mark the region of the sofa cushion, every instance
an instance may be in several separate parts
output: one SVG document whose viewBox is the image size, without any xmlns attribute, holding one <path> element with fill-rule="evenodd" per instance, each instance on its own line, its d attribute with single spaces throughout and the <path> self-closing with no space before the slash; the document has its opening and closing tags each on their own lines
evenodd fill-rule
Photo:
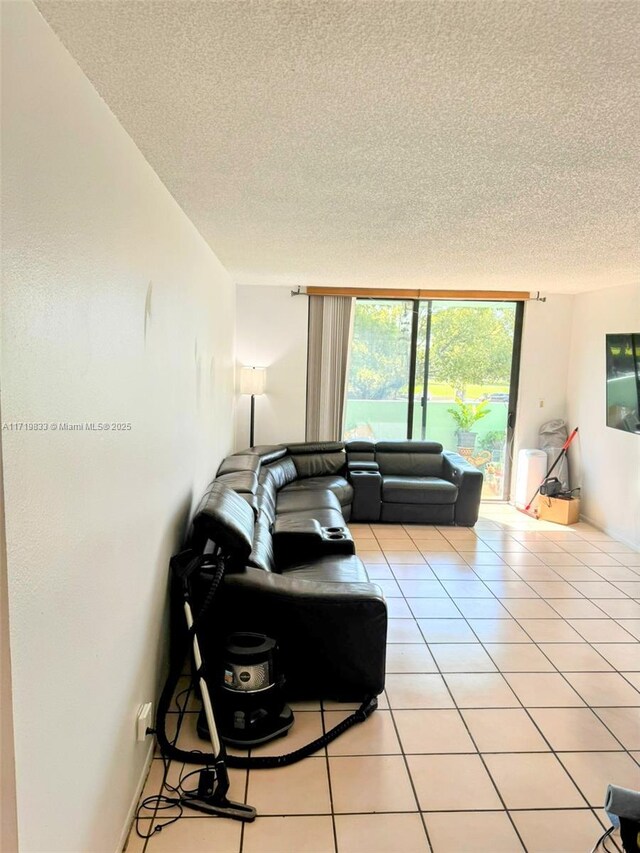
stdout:
<svg viewBox="0 0 640 853">
<path fill-rule="evenodd" d="M 384 475 L 392 475 L 414 477 L 441 477 L 443 472 L 443 457 L 441 453 L 435 452 L 380 452 L 376 451 L 376 458 L 380 471 Z"/>
<path fill-rule="evenodd" d="M 296 490 L 292 491 L 282 490 L 277 494 L 276 507 L 277 515 L 285 513 L 324 509 L 333 509 L 339 512 L 341 508 L 340 502 L 333 492 L 327 489 L 323 490 L 319 489 L 314 489 L 310 490 Z"/>
<path fill-rule="evenodd" d="M 301 480 L 297 480 L 289 484 L 283 488 L 282 492 L 285 493 L 304 490 L 310 490 L 319 489 L 332 491 L 336 496 L 342 506 L 351 505 L 353 496 L 353 488 L 344 477 L 337 475 L 314 477 Z"/>
<path fill-rule="evenodd" d="M 356 583 L 368 581 L 366 570 L 361 560 L 355 555 L 340 555 L 338 556 L 327 556 L 292 564 L 284 570 L 283 574 L 296 577 L 296 579 L 329 582 Z"/>
<path fill-rule="evenodd" d="M 436 477 L 402 477 L 385 475 L 382 479 L 382 496 L 383 502 L 394 503 L 421 504 L 452 504 L 456 501 L 458 490 L 456 486 L 450 482 Z"/>
</svg>

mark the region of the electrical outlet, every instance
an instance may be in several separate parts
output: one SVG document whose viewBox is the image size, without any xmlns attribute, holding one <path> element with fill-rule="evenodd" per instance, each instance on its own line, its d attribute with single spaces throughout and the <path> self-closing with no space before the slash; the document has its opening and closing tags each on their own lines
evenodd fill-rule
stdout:
<svg viewBox="0 0 640 853">
<path fill-rule="evenodd" d="M 152 727 L 153 719 L 153 704 L 149 702 L 140 706 L 136 721 L 136 734 L 138 742 L 144 742 L 148 736 L 147 729 Z"/>
</svg>

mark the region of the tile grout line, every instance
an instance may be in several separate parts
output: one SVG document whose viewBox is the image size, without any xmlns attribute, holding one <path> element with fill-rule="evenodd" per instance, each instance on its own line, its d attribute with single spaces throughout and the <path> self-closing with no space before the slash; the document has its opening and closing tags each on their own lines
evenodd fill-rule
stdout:
<svg viewBox="0 0 640 853">
<path fill-rule="evenodd" d="M 431 853 L 435 853 L 431 840 L 424 813 L 421 807 L 415 784 L 400 735 L 391 704 L 387 695 L 387 703 L 389 707 L 389 711 L 398 743 L 401 753 L 403 762 L 416 805 L 418 814 L 419 814 L 427 842 L 428 848 Z M 386 561 L 386 554 L 382 551 L 383 555 Z"/>
<path fill-rule="evenodd" d="M 565 676 L 565 673 L 559 670 L 554 663 L 548 656 L 545 652 L 526 630 L 520 623 L 518 619 L 514 619 L 518 623 L 521 629 L 529 636 L 533 643 L 538 649 L 543 656 L 548 660 L 551 665 L 555 669 L 556 673 L 560 674 L 563 679 L 573 691 L 573 686 Z M 623 751 L 629 754 L 631 750 L 627 748 L 608 726 L 593 709 L 593 706 L 587 702 L 585 707 L 588 707 L 592 714 L 594 718 L 604 726 L 609 733 L 621 746 Z M 594 648 L 590 642 L 585 640 L 584 642 L 597 654 L 598 654 L 608 666 L 612 666 L 614 671 L 618 674 L 621 675 L 620 671 L 615 668 L 610 662 L 606 660 L 603 655 L 600 654 L 598 650 Z M 481 641 L 479 637 L 478 637 L 478 641 L 486 653 L 497 668 L 497 671 L 502 675 L 504 680 L 504 675 L 497 664 L 492 656 L 490 651 L 486 648 L 485 644 Z M 422 629 L 418 623 L 417 617 L 415 620 L 418 628 L 423 637 L 428 649 L 430 649 L 431 644 L 427 641 Z M 542 736 L 542 732 L 539 730 L 537 725 L 525 705 L 524 707 L 528 717 L 530 718 L 532 722 L 540 732 Z M 535 594 L 537 598 L 541 600 L 546 602 L 548 600 L 544 596 L 540 596 L 534 588 L 530 587 Z M 467 625 L 477 638 L 478 636 L 472 626 L 469 623 L 467 618 L 463 616 Z M 413 612 L 404 595 L 404 591 L 401 586 L 400 589 L 403 594 L 403 598 L 405 599 L 405 603 L 411 612 Z M 503 602 L 497 597 L 490 588 L 491 587 L 487 587 L 494 597 L 496 599 L 501 603 Z M 577 592 L 581 594 L 579 595 L 586 600 L 591 601 L 591 599 L 589 599 L 580 592 L 580 590 L 576 589 Z M 560 614 L 560 619 L 564 624 L 568 624 L 565 618 Z M 440 672 L 440 667 L 437 661 L 433 655 L 437 668 Z M 619 707 L 617 706 L 598 706 L 601 707 Z M 523 580 L 522 582 L 529 586 L 527 581 Z M 382 552 L 386 559 L 386 555 L 383 548 Z M 630 758 L 635 761 L 633 756 L 629 755 Z M 448 590 L 444 587 L 444 588 L 448 595 Z M 432 568 L 428 562 L 427 560 L 427 565 Z M 624 595 L 628 598 L 628 596 L 622 591 Z M 454 603 L 457 607 L 457 604 L 454 599 Z M 455 704 L 457 709 L 457 704 L 454 699 Z M 635 707 L 633 706 L 625 706 L 628 707 Z M 525 600 L 531 600 L 529 599 L 522 599 Z M 636 763 L 640 763 L 640 762 L 636 761 Z M 624 706 L 618 706 L 621 707 L 626 707 Z M 486 600 L 491 600 L 490 598 Z M 582 796 L 582 792 L 580 791 L 580 792 Z M 456 549 L 456 553 L 458 553 L 457 551 Z M 455 544 L 454 547 L 455 549 Z M 465 581 L 460 581 L 463 582 Z M 433 644 L 436 645 L 438 644 Z M 446 678 L 445 681 L 446 683 Z M 452 698 L 453 700 L 453 695 Z M 582 698 L 584 697 L 579 697 Z M 545 739 L 546 742 L 546 738 Z"/>
<path fill-rule="evenodd" d="M 585 705 L 591 712 L 594 718 L 599 722 L 620 745 L 622 749 L 631 759 L 635 761 L 634 757 L 630 754 L 631 750 L 626 747 L 622 742 L 614 733 L 606 723 L 601 718 L 594 710 L 594 706 L 590 703 L 585 700 L 577 691 L 576 692 L 585 703 Z M 572 690 L 575 690 L 575 689 L 571 683 L 566 677 L 566 672 L 561 671 L 554 663 L 553 661 L 540 646 L 538 642 L 533 639 L 530 634 L 522 624 L 521 624 L 519 619 L 514 617 L 516 621 L 520 627 L 530 638 L 532 642 L 550 663 L 555 669 L 558 674 L 559 674 Z M 593 651 L 601 657 L 606 664 L 612 667 L 614 672 L 624 678 L 621 672 L 602 655 L 598 650 L 599 649 L 594 648 L 591 642 L 587 640 L 584 640 L 585 644 L 589 646 Z M 545 740 L 547 741 L 546 737 L 545 737 L 530 713 L 529 712 L 529 708 L 523 705 L 528 717 L 529 717 L 534 725 L 538 730 Z M 483 646 L 486 652 L 494 663 L 496 663 L 492 656 L 490 651 L 486 647 L 480 639 L 480 642 Z M 581 597 L 588 601 L 593 601 L 591 599 L 581 593 L 581 591 L 576 588 L 576 591 L 580 593 Z M 608 706 L 597 706 L 602 708 L 619 707 L 636 707 L 634 706 Z M 560 613 L 561 620 L 563 623 L 568 625 L 571 627 L 565 618 Z M 547 598 L 544 596 L 539 596 L 541 600 L 546 602 Z M 568 774 L 574 783 L 574 785 L 576 784 L 571 775 L 572 774 Z M 584 672 L 584 670 L 577 670 L 574 672 Z M 584 798 L 581 790 L 576 786 Z M 469 625 L 469 626 L 473 632 L 473 627 Z M 599 669 L 598 671 L 594 671 L 594 673 L 600 672 Z M 533 588 L 532 588 L 534 592 L 538 592 Z M 564 764 L 560 761 L 560 762 L 564 768 Z M 554 753 L 555 755 L 555 750 L 551 749 Z M 523 581 L 528 585 L 527 581 Z M 604 670 L 605 673 L 609 670 Z M 634 688 L 635 689 L 634 685 L 630 685 Z M 568 584 L 572 585 L 569 581 Z M 626 595 L 623 590 L 624 595 Z M 565 769 L 566 772 L 566 766 Z"/>
<path fill-rule="evenodd" d="M 569 778 L 581 797 L 592 812 L 594 811 L 588 802 L 586 797 L 556 753 L 551 744 L 541 730 L 529 712 L 529 710 L 521 701 L 516 694 L 516 698 L 520 703 L 530 721 L 549 748 L 550 753 L 554 755 L 554 756 Z M 477 747 L 475 740 L 457 703 L 451 692 L 445 677 L 436 658 L 432 654 L 432 658 L 445 685 L 450 695 L 459 716 L 462 720 L 472 741 L 476 747 L 479 756 L 484 766 L 486 771 L 489 775 L 501 801 L 505 807 L 505 811 L 508 811 L 500 793 L 490 773 L 489 769 L 482 758 L 482 754 Z M 561 675 L 563 679 L 568 685 L 570 689 L 575 690 L 563 673 L 557 668 L 552 660 L 545 654 L 544 650 L 540 648 L 538 642 L 534 640 L 530 633 L 526 629 L 523 625 L 521 625 L 518 619 L 512 616 L 522 631 L 528 636 L 532 643 L 544 656 L 549 662 L 556 673 Z M 464 621 L 466 625 L 477 639 L 480 645 L 497 668 L 497 672 L 501 675 L 502 679 L 511 690 L 511 687 L 508 682 L 504 677 L 504 674 L 497 665 L 490 652 L 477 634 L 473 627 L 469 622 L 468 618 L 463 615 Z M 587 702 L 584 707 L 588 707 L 595 719 L 597 719 L 607 730 L 611 735 L 620 745 L 625 754 L 629 754 L 629 751 L 598 716 L 593 710 L 593 707 Z M 395 571 L 391 569 L 392 574 L 395 577 L 406 605 L 411 613 L 413 613 L 411 607 L 406 599 L 405 591 L 399 583 L 399 579 L 395 575 Z M 427 640 L 423 630 L 419 623 L 418 617 L 413 616 L 413 617 L 420 632 L 424 640 L 426 646 L 429 651 L 431 645 Z M 539 594 L 536 589 L 530 586 L 526 579 L 521 578 L 521 581 L 532 590 L 537 598 L 546 602 L 546 597 Z M 384 557 L 389 564 L 389 559 L 384 550 L 384 543 L 378 540 Z M 452 597 L 446 588 L 443 583 L 442 585 L 458 610 L 460 610 L 456 602 Z M 429 563 L 427 558 L 420 552 L 428 567 L 433 571 L 433 566 Z M 491 588 L 487 586 L 487 588 L 501 604 L 501 601 Z M 466 559 L 458 552 L 454 542 L 451 542 L 455 550 L 455 553 L 460 555 L 463 560 Z M 560 613 L 560 620 L 564 624 L 569 624 L 565 618 Z M 578 589 L 574 587 L 581 597 L 590 600 Z M 598 654 L 599 654 L 598 650 L 593 647 L 590 642 L 584 641 Z M 512 824 L 520 839 L 522 841 L 514 822 L 511 820 Z M 598 655 L 609 665 L 609 662 L 602 655 Z M 401 741 L 400 740 L 401 749 L 405 750 Z M 627 594 L 622 590 L 620 591 L 626 596 Z M 618 670 L 614 668 L 616 673 L 620 674 Z M 520 754 L 512 752 L 506 754 Z M 570 583 L 563 579 L 561 579 L 566 583 Z M 613 706 L 604 706 L 607 707 L 615 707 Z M 436 578 L 440 581 L 440 577 Z M 582 696 L 580 699 L 584 701 Z M 620 706 L 624 708 L 628 706 Z M 630 756 L 633 761 L 633 756 Z M 461 579 L 463 583 L 465 581 Z M 482 581 L 485 579 L 479 579 Z M 585 752 L 589 752 L 586 749 Z M 570 628 L 573 627 L 569 625 Z"/>
<path fill-rule="evenodd" d="M 331 817 L 334 849 L 335 853 L 339 851 L 334 803 L 333 796 L 333 790 L 331 774 L 331 767 L 329 759 L 328 745 L 325 745 L 324 750 L 325 764 L 327 776 L 329 796 L 331 811 Z M 326 734 L 326 726 L 324 700 L 320 700 L 320 706 L 321 722 L 323 735 Z"/>
<path fill-rule="evenodd" d="M 527 849 L 515 823 L 508 810 L 505 802 L 499 789 L 478 749 L 475 741 L 463 716 L 460 712 L 446 680 L 443 676 L 440 666 L 437 660 L 432 656 L 440 677 L 445 685 L 446 689 L 463 724 L 473 745 L 475 746 L 477 754 L 496 792 L 497 797 L 502 804 L 505 813 L 522 846 L 523 850 L 527 853 Z M 398 739 L 411 781 L 413 787 L 413 778 L 408 763 L 403 742 L 398 731 L 397 733 Z M 415 622 L 423 638 L 426 646 L 429 651 L 429 645 L 416 619 Z M 409 607 L 404 596 L 404 591 L 401 589 L 406 606 Z M 422 817 L 425 824 L 425 829 L 429 838 L 426 826 L 426 818 Z M 417 799 L 418 805 L 423 815 L 419 799 Z M 391 701 L 389 705 L 391 708 Z"/>
<path fill-rule="evenodd" d="M 430 853 L 436 853 L 432 845 L 424 811 L 421 807 L 415 784 L 400 735 L 393 710 L 389 701 L 389 712 L 394 728 L 403 762 L 409 781 L 417 808 L 417 812 L 420 816 L 421 821 Z"/>
</svg>

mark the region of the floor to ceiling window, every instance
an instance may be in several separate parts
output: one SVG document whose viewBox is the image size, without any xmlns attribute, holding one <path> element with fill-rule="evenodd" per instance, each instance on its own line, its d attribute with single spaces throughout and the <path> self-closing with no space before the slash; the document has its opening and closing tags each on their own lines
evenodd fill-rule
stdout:
<svg viewBox="0 0 640 853">
<path fill-rule="evenodd" d="M 483 498 L 505 499 L 509 465 L 509 451 L 515 419 L 519 354 L 523 307 L 522 302 L 358 299 L 356 304 L 345 417 L 345 438 L 366 437 L 377 439 L 425 439 L 441 442 L 446 449 L 459 452 L 484 473 Z"/>
</svg>

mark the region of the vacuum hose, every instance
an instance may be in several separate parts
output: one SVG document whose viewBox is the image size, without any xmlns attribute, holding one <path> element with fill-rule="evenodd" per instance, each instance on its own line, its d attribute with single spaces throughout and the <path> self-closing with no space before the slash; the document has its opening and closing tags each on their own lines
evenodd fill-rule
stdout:
<svg viewBox="0 0 640 853">
<path fill-rule="evenodd" d="M 229 767 L 257 769 L 266 769 L 287 766 L 295 763 L 313 754 L 330 743 L 354 725 L 365 721 L 378 707 L 377 697 L 373 696 L 364 700 L 359 709 L 329 731 L 320 737 L 306 745 L 290 753 L 278 756 L 256 756 L 249 757 L 226 754 L 226 763 Z"/>
<path fill-rule="evenodd" d="M 329 731 L 310 743 L 290 753 L 278 756 L 240 756 L 227 754 L 223 744 L 221 744 L 221 754 L 181 750 L 169 741 L 166 730 L 166 720 L 174 693 L 179 681 L 192 634 L 196 632 L 212 603 L 225 571 L 224 561 L 220 558 L 216 564 L 210 587 L 203 605 L 190 631 L 185 633 L 179 648 L 173 656 L 170 670 L 158 703 L 155 732 L 163 757 L 191 764 L 211 765 L 222 756 L 227 766 L 236 768 L 267 769 L 281 767 L 293 764 L 311 755 L 326 746 L 354 725 L 365 721 L 378 707 L 377 697 L 367 697 L 356 711 Z M 192 561 L 183 574 L 184 588 L 184 596 L 188 601 L 188 589 L 187 578 L 202 561 L 203 557 L 197 557 Z"/>
</svg>

